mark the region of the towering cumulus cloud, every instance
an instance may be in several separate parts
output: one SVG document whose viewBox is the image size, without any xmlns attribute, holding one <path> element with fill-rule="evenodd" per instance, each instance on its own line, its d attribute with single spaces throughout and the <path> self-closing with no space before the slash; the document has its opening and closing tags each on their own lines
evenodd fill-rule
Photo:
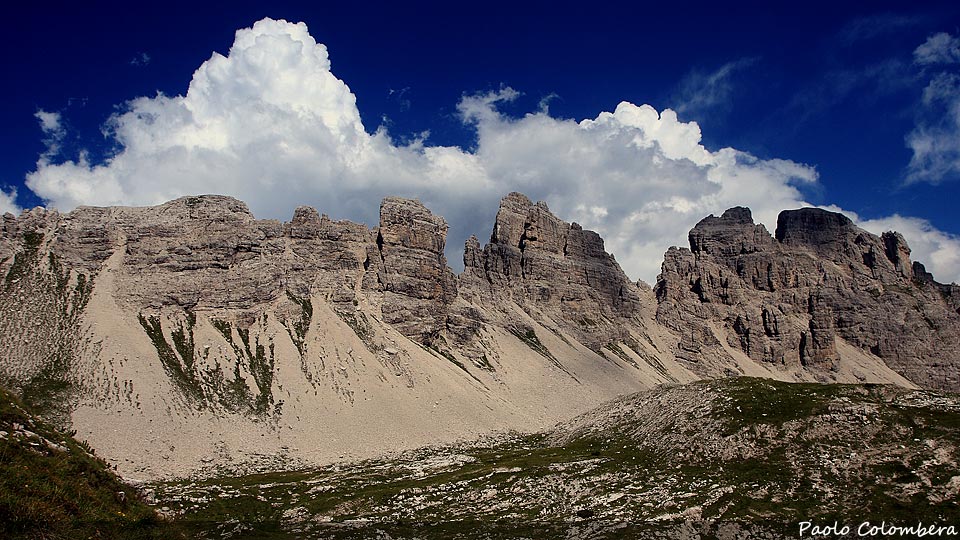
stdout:
<svg viewBox="0 0 960 540">
<path fill-rule="evenodd" d="M 796 186 L 817 183 L 817 174 L 811 167 L 785 160 L 763 160 L 728 147 L 714 152 L 701 146 L 699 125 L 678 121 L 675 112 L 622 102 L 614 110 L 580 122 L 556 118 L 543 111 L 516 118 L 501 115 L 497 105 L 518 96 L 512 89 L 463 97 L 458 108 L 463 121 L 477 130 L 477 150 L 428 145 L 423 141 L 397 145 L 383 127 L 371 133 L 362 123 L 352 91 L 333 74 L 326 47 L 316 42 L 305 25 L 266 19 L 238 32 L 227 57 L 216 54 L 197 69 L 185 95 L 133 99 L 107 123 L 118 153 L 95 164 L 82 154 L 78 160 L 58 160 L 55 137 L 26 184 L 51 205 L 66 210 L 82 204 L 152 204 L 186 194 L 221 193 L 243 198 L 259 217 L 288 218 L 297 204 L 311 204 L 336 217 L 375 222 L 379 198 L 390 194 L 417 197 L 451 222 L 449 259 L 459 260 L 457 251 L 470 234 L 485 235 L 502 194 L 516 190 L 547 201 L 558 214 L 601 232 L 629 275 L 652 281 L 658 272 L 663 252 L 671 245 L 685 243 L 685 232 L 702 217 L 734 205 L 750 205 L 759 220 L 773 226 L 778 210 L 805 204 Z M 925 249 L 960 253 L 958 239 L 942 234 L 914 250 L 941 279 L 959 279 L 957 258 L 943 257 L 944 266 L 926 257 Z"/>
</svg>

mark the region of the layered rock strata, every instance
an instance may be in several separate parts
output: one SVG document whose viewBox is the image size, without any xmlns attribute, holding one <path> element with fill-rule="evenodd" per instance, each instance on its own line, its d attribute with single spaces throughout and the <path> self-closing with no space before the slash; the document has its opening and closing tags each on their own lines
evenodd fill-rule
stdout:
<svg viewBox="0 0 960 540">
<path fill-rule="evenodd" d="M 656 288 L 658 301 L 657 320 L 680 335 L 679 356 L 698 364 L 715 355 L 726 356 L 726 345 L 760 362 L 835 369 L 839 359 L 838 338 L 881 358 L 893 369 L 921 386 L 949 390 L 960 390 L 960 317 L 956 303 L 955 287 L 938 284 L 909 258 L 910 250 L 901 234 L 890 232 L 878 237 L 859 228 L 845 216 L 813 207 L 781 212 L 774 237 L 753 221 L 748 208 L 732 208 L 719 217 L 710 216 L 699 222 L 689 234 L 690 249 L 669 249 Z"/>
<path fill-rule="evenodd" d="M 310 207 L 297 207 L 290 222 L 256 219 L 242 202 L 223 196 L 186 197 L 150 208 L 79 208 L 66 214 L 40 209 L 3 217 L 0 241 L 0 381 L 87 439 L 127 475 L 153 477 L 248 463 L 270 455 L 312 464 L 457 439 L 503 429 L 536 430 L 584 411 L 619 394 L 702 377 L 747 374 L 789 380 L 869 381 L 956 389 L 958 287 L 937 283 L 911 256 L 903 237 L 892 232 L 877 239 L 838 215 L 808 209 L 783 214 L 775 237 L 752 221 L 749 210 L 740 207 L 702 221 L 690 234 L 690 249 L 670 249 L 656 291 L 628 279 L 596 233 L 554 216 L 545 204 L 512 192 L 502 200 L 488 244 L 471 237 L 464 248 L 464 272 L 455 276 L 444 257 L 447 223 L 416 200 L 384 198 L 377 227 L 330 219 Z"/>
<path fill-rule="evenodd" d="M 460 278 L 463 295 L 478 304 L 495 305 L 504 301 L 516 302 L 528 311 L 546 315 L 584 343 L 598 351 L 606 344 L 629 338 L 629 328 L 622 323 L 626 320 L 635 322 L 643 317 L 644 306 L 648 316 L 653 304 L 650 289 L 643 290 L 627 278 L 613 256 L 605 251 L 603 240 L 596 232 L 585 230 L 577 223 L 567 223 L 554 216 L 543 202 L 534 203 L 521 193 L 511 193 L 502 200 L 489 243 L 481 249 L 479 241 L 473 236 L 466 243 L 464 251 L 464 271 Z"/>
</svg>

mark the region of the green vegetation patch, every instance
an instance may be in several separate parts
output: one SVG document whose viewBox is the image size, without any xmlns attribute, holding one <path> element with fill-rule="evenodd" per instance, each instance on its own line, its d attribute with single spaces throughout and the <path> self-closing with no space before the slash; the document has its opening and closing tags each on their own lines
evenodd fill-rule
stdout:
<svg viewBox="0 0 960 540">
<path fill-rule="evenodd" d="M 558 361 L 552 354 L 539 339 L 534 329 L 527 327 L 518 327 L 514 326 L 509 328 L 510 333 L 519 339 L 532 350 L 555 363 Z"/>
<path fill-rule="evenodd" d="M 185 398 L 198 405 L 203 405 L 204 394 L 193 363 L 193 346 L 192 330 L 189 340 L 190 349 L 189 358 L 189 365 L 185 357 L 183 365 L 174 350 L 166 340 L 159 317 L 153 316 L 146 317 L 142 314 L 138 314 L 138 319 L 157 351 L 159 360 L 167 374 Z M 175 341 L 176 349 L 182 349 L 181 354 L 185 351 L 187 346 L 186 339 L 181 328 L 180 342 Z"/>
<path fill-rule="evenodd" d="M 445 342 L 441 341 L 437 343 L 430 343 L 425 345 L 421 344 L 420 346 L 426 351 L 436 356 L 437 355 L 445 359 L 453 364 L 473 379 L 482 385 L 485 386 L 483 382 L 478 379 L 474 374 L 469 371 L 465 365 L 461 362 L 448 350 L 444 346 Z"/>
<path fill-rule="evenodd" d="M 534 329 L 529 327 L 512 326 L 508 329 L 513 335 L 519 339 L 532 350 L 550 361 L 555 366 L 575 380 L 580 381 L 562 365 L 559 361 L 546 347 L 539 339 Z"/>
<path fill-rule="evenodd" d="M 289 334 L 301 357 L 306 354 L 305 338 L 311 322 L 313 314 L 312 300 L 308 297 L 299 297 L 288 290 L 287 289 L 286 294 L 291 301 L 300 307 L 301 311 L 300 316 L 290 323 L 284 320 L 284 324 Z"/>
<path fill-rule="evenodd" d="M 473 357 L 472 360 L 474 364 L 479 368 L 491 372 L 495 372 L 496 370 L 489 360 L 486 354 L 482 354 L 478 357 Z"/>
<path fill-rule="evenodd" d="M 846 392 L 845 385 L 827 385 L 812 383 L 787 383 L 773 380 L 748 377 L 739 377 L 724 380 L 724 395 L 729 399 L 717 404 L 716 410 L 720 418 L 726 421 L 727 426 L 732 432 L 753 424 L 768 424 L 781 425 L 789 421 L 806 419 L 826 412 L 829 404 L 837 397 Z"/>
<path fill-rule="evenodd" d="M 26 232 L 23 236 L 23 249 L 14 256 L 14 259 L 5 277 L 5 281 L 8 287 L 20 279 L 26 277 L 35 266 L 38 259 L 39 248 L 42 244 L 44 237 L 43 233 L 33 232 Z"/>
<path fill-rule="evenodd" d="M 635 367 L 639 367 L 635 361 L 620 347 L 618 343 L 614 342 L 610 342 L 603 347 L 612 352 L 622 360 Z"/>
<path fill-rule="evenodd" d="M 0 537 L 13 539 L 58 538 L 139 539 L 187 538 L 176 527 L 160 518 L 140 497 L 134 489 L 123 484 L 102 460 L 94 456 L 88 446 L 55 429 L 28 413 L 28 409 L 8 392 L 0 388 L 0 430 L 7 432 L 0 440 Z"/>
<path fill-rule="evenodd" d="M 246 352 L 250 370 L 259 391 L 254 407 L 257 413 L 264 413 L 268 411 L 268 407 L 274 404 L 274 399 L 272 393 L 272 387 L 275 363 L 274 344 L 270 342 L 267 348 L 256 339 L 252 348 L 248 329 L 236 328 Z"/>
<path fill-rule="evenodd" d="M 196 316 L 192 311 L 186 311 L 186 325 L 177 325 L 177 328 L 171 331 L 171 338 L 175 348 L 183 361 L 185 372 L 190 373 L 194 372 L 196 364 L 195 353 L 195 346 L 193 332 L 196 322 Z"/>
<path fill-rule="evenodd" d="M 239 344 L 234 341 L 232 325 L 228 322 L 212 318 L 211 323 L 224 337 L 235 353 L 234 378 L 218 386 L 223 390 L 219 395 L 221 403 L 231 411 L 239 412 L 246 407 L 254 414 L 263 415 L 271 412 L 269 407 L 274 406 L 275 413 L 283 402 L 275 404 L 272 389 L 275 366 L 275 346 L 271 340 L 265 345 L 256 337 L 251 341 L 249 329 L 235 328 L 240 339 Z M 240 369 L 241 365 L 244 361 L 258 389 L 257 397 L 252 399 Z"/>
<path fill-rule="evenodd" d="M 366 316 L 362 311 L 349 312 L 339 309 L 335 311 L 341 320 L 345 322 L 354 332 L 368 350 L 375 353 L 378 349 L 373 340 L 375 336 L 375 331 Z"/>
<path fill-rule="evenodd" d="M 33 410 L 62 425 L 67 425 L 76 390 L 76 383 L 72 375 L 75 351 L 80 339 L 79 317 L 89 300 L 94 285 L 83 273 L 75 273 L 64 266 L 52 251 L 41 257 L 44 235 L 38 232 L 23 233 L 21 249 L 15 256 L 4 278 L 5 294 L 2 301 L 4 309 L 9 314 L 3 325 L 8 337 L 27 341 L 34 350 L 28 352 L 36 369 L 22 379 L 14 378 L 0 382 L 17 390 L 22 400 Z M 22 298 L 29 298 L 29 304 L 24 306 Z"/>
</svg>

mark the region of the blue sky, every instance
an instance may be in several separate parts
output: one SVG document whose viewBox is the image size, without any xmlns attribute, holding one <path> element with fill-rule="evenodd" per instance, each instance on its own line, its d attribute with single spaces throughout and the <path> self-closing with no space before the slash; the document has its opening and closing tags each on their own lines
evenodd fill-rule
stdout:
<svg viewBox="0 0 960 540">
<path fill-rule="evenodd" d="M 627 3 L 432 4 L 287 2 L 173 3 L 135 7 L 125 4 L 17 6 L 9 13 L 1 49 L 7 78 L 0 107 L 0 181 L 8 210 L 46 204 L 67 210 L 78 204 L 149 204 L 193 192 L 223 192 L 244 198 L 258 217 L 289 219 L 296 204 L 309 204 L 332 216 L 375 223 L 378 198 L 391 193 L 419 197 L 451 223 L 448 256 L 454 266 L 464 239 L 472 233 L 486 241 L 498 197 L 514 189 L 545 200 L 562 217 L 599 230 L 630 276 L 653 281 L 664 247 L 685 242 L 686 229 L 702 217 L 744 203 L 772 230 L 778 210 L 805 203 L 843 209 L 869 230 L 900 228 L 919 257 L 943 282 L 960 279 L 960 125 L 960 9 L 952 3 L 835 2 L 818 5 Z M 250 28 L 248 48 L 236 31 Z M 253 26 L 267 16 L 278 24 Z"/>
</svg>

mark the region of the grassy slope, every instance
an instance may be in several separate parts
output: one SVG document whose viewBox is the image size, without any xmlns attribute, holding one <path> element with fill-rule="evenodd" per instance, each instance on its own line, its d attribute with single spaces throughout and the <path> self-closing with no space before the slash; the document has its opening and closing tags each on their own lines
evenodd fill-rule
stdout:
<svg viewBox="0 0 960 540">
<path fill-rule="evenodd" d="M 170 525 L 159 518 L 155 511 L 141 501 L 136 491 L 120 482 L 104 462 L 91 453 L 89 447 L 54 429 L 27 412 L 21 402 L 5 390 L 0 389 L 0 432 L 0 470 L 0 538 L 84 539 L 137 538 L 181 538 Z"/>
<path fill-rule="evenodd" d="M 799 384 L 745 378 L 708 382 L 657 391 L 658 409 L 650 411 L 652 401 L 624 401 L 608 408 L 614 419 L 598 417 L 582 421 L 599 428 L 570 433 L 510 438 L 491 445 L 420 450 L 397 459 L 313 470 L 158 485 L 158 494 L 171 508 L 184 512 L 183 523 L 197 535 L 215 537 L 230 530 L 237 538 L 284 538 L 307 533 L 321 538 L 367 538 L 381 530 L 395 538 L 493 538 L 542 537 L 615 538 L 638 535 L 669 538 L 694 532 L 694 537 L 722 537 L 733 527 L 734 537 L 760 533 L 783 537 L 796 534 L 796 522 L 806 519 L 859 523 L 866 519 L 903 523 L 960 524 L 956 493 L 960 486 L 957 467 L 960 430 L 959 399 L 884 387 Z M 647 412 L 670 421 L 651 432 Z"/>
</svg>

